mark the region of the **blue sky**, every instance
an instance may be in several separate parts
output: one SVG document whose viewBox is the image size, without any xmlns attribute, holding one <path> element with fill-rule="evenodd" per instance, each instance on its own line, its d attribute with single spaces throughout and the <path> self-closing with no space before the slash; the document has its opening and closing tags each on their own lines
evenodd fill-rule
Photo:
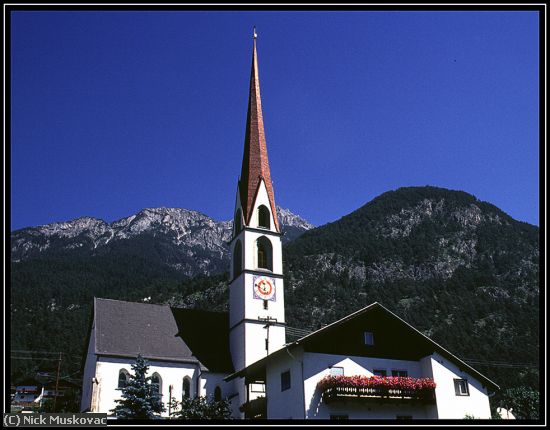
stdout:
<svg viewBox="0 0 550 430">
<path fill-rule="evenodd" d="M 40 12 L 20 11 L 12 14 L 11 41 L 11 229 L 15 229 L 90 215 L 110 222 L 149 207 L 180 207 L 197 210 L 220 220 L 231 218 L 243 150 L 252 43 L 252 26 L 257 25 L 259 66 L 265 128 L 276 202 L 318 225 L 339 219 L 382 193 L 405 186 L 430 185 L 466 191 L 497 206 L 516 219 L 539 225 L 539 71 L 538 17 L 535 12 L 200 12 L 182 11 Z"/>
</svg>

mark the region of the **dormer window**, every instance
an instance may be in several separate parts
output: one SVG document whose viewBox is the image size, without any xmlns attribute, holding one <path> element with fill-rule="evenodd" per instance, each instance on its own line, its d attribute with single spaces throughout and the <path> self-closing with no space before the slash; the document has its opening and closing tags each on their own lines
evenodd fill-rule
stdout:
<svg viewBox="0 0 550 430">
<path fill-rule="evenodd" d="M 261 229 L 262 228 L 270 229 L 270 214 L 269 210 L 266 206 L 262 205 L 258 207 L 258 225 Z"/>
<path fill-rule="evenodd" d="M 343 376 L 344 374 L 344 368 L 342 367 L 331 366 L 329 372 L 330 376 Z"/>
<path fill-rule="evenodd" d="M 373 346 L 374 344 L 374 337 L 373 332 L 365 331 L 364 334 L 364 342 L 366 346 Z"/>
<path fill-rule="evenodd" d="M 455 393 L 456 396 L 470 396 L 469 392 L 468 381 L 465 379 L 454 379 Z"/>
</svg>

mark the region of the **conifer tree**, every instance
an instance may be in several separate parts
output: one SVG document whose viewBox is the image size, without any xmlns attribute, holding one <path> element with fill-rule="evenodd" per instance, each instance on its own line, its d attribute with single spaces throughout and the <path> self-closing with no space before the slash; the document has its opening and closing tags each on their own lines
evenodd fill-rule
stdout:
<svg viewBox="0 0 550 430">
<path fill-rule="evenodd" d="M 111 411 L 117 418 L 128 419 L 155 419 L 159 418 L 159 414 L 165 410 L 164 406 L 161 400 L 161 394 L 156 391 L 151 382 L 151 376 L 146 376 L 149 368 L 147 361 L 141 355 L 137 355 L 136 361 L 132 366 L 133 374 L 129 378 L 125 386 L 121 390 L 121 398 L 114 401 L 119 404 Z"/>
</svg>

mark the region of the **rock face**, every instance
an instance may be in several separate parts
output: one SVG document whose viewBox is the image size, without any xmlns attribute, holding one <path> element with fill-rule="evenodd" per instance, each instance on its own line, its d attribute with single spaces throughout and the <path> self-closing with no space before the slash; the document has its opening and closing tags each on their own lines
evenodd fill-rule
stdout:
<svg viewBox="0 0 550 430">
<path fill-rule="evenodd" d="M 525 363 L 538 363 L 539 289 L 539 227 L 516 221 L 493 205 L 480 201 L 470 194 L 433 187 L 410 187 L 384 193 L 361 208 L 335 222 L 310 230 L 285 247 L 286 283 L 292 290 L 285 296 L 289 325 L 314 329 L 338 319 L 377 300 L 442 345 L 462 357 Z M 486 367 L 479 370 L 505 384 L 504 369 Z M 534 381 L 526 370 L 514 383 L 529 385 Z"/>
<path fill-rule="evenodd" d="M 12 232 L 11 260 L 15 262 L 38 258 L 74 255 L 96 255 L 143 252 L 147 257 L 167 265 L 189 276 L 218 273 L 226 270 L 230 259 L 229 251 L 226 243 L 231 239 L 232 221 L 224 221 L 218 222 L 203 214 L 186 208 L 146 208 L 138 213 L 109 224 L 102 220 L 90 217 L 82 217 L 71 221 L 54 223 L 42 226 L 22 229 Z M 285 234 L 283 241 L 289 242 L 314 226 L 286 209 L 278 208 L 279 221 Z"/>
</svg>

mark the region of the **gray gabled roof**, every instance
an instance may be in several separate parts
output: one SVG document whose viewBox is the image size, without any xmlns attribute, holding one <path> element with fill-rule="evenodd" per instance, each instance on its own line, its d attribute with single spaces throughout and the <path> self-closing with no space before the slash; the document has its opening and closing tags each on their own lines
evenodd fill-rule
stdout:
<svg viewBox="0 0 550 430">
<path fill-rule="evenodd" d="M 214 372 L 228 373 L 233 371 L 229 349 L 228 334 L 228 318 L 226 313 L 174 308 L 164 305 L 131 302 L 108 299 L 94 298 L 95 353 L 99 355 L 129 357 L 135 357 L 139 354 L 148 359 L 199 364 L 202 369 Z M 213 344 L 217 350 L 217 354 L 212 354 Z"/>
<path fill-rule="evenodd" d="M 313 343 L 319 343 L 321 339 L 329 340 L 330 336 L 334 329 L 349 321 L 351 321 L 363 315 L 366 315 L 374 311 L 380 311 L 398 324 L 408 329 L 411 335 L 425 343 L 431 345 L 432 349 L 474 376 L 484 384 L 494 390 L 498 390 L 499 386 L 485 376 L 444 348 L 419 331 L 402 319 L 379 303 L 375 302 L 339 320 L 288 344 L 283 348 L 244 368 L 226 377 L 225 380 L 230 380 L 236 377 L 243 377 L 256 374 L 262 370 L 266 366 L 267 362 L 285 353 L 285 349 L 294 348 L 300 345 L 306 346 Z"/>
</svg>

